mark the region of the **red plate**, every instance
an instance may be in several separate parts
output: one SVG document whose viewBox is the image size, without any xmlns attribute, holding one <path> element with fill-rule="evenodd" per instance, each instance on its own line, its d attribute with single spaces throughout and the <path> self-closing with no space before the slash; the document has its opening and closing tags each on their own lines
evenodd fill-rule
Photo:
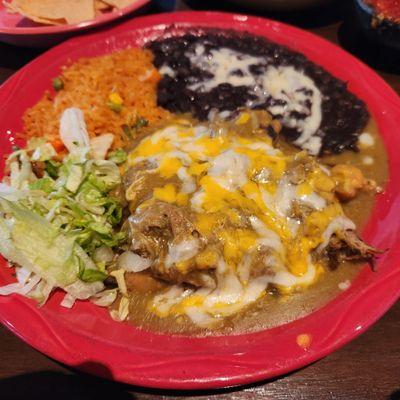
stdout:
<svg viewBox="0 0 400 400">
<path fill-rule="evenodd" d="M 156 334 L 111 320 L 106 310 L 86 302 L 80 302 L 71 310 L 60 307 L 61 293 L 54 294 L 46 305 L 39 309 L 35 303 L 18 295 L 0 298 L 0 318 L 3 323 L 30 345 L 53 358 L 84 371 L 132 384 L 151 387 L 189 389 L 212 388 L 243 384 L 280 375 L 304 366 L 328 354 L 357 336 L 370 326 L 396 301 L 400 293 L 400 254 L 398 246 L 400 242 L 400 159 L 398 155 L 400 147 L 400 99 L 386 83 L 367 67 L 339 48 L 311 34 L 283 24 L 259 18 L 228 14 L 204 12 L 183 12 L 139 18 L 107 31 L 73 39 L 49 51 L 19 71 L 0 88 L 1 151 L 7 153 L 11 150 L 12 134 L 21 128 L 21 117 L 24 110 L 35 103 L 50 86 L 50 78 L 58 75 L 61 66 L 69 59 L 74 60 L 82 56 L 95 56 L 133 45 L 141 46 L 147 41 L 162 35 L 166 25 L 175 23 L 175 32 L 184 32 L 192 26 L 204 26 L 245 30 L 268 38 L 302 52 L 339 78 L 349 82 L 349 89 L 366 101 L 379 126 L 390 159 L 390 180 L 383 195 L 379 196 L 372 216 L 364 232 L 365 239 L 380 248 L 391 248 L 379 259 L 379 272 L 373 274 L 368 267 L 363 269 L 350 288 L 321 309 L 306 317 L 273 329 L 245 335 L 199 338 Z M 305 350 L 296 344 L 297 335 L 307 333 L 312 339 L 310 347 Z M 3 267 L 0 271 L 0 283 L 11 282 L 10 270 Z"/>
<path fill-rule="evenodd" d="M 18 14 L 11 14 L 7 12 L 2 0 L 0 2 L 0 41 L 20 46 L 35 47 L 49 47 L 75 34 L 80 33 L 91 28 L 97 27 L 113 21 L 129 14 L 137 10 L 146 4 L 151 0 L 136 0 L 130 5 L 122 9 L 100 15 L 94 19 L 75 24 L 64 25 L 60 26 L 50 26 L 36 23 Z"/>
</svg>

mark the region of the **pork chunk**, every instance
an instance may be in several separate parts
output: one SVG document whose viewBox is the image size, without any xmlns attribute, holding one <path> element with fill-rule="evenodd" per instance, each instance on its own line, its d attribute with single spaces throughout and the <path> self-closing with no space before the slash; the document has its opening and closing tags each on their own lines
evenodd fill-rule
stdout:
<svg viewBox="0 0 400 400">
<path fill-rule="evenodd" d="M 129 217 L 129 224 L 128 231 L 131 241 L 131 250 L 144 257 L 149 258 L 153 261 L 151 268 L 154 275 L 159 278 L 172 283 L 186 283 L 198 286 L 215 287 L 215 281 L 213 277 L 212 266 L 208 270 L 204 270 L 204 266 L 197 265 L 195 258 L 206 246 L 206 239 L 199 234 L 190 218 L 188 211 L 182 207 L 159 201 L 135 213 Z"/>
</svg>

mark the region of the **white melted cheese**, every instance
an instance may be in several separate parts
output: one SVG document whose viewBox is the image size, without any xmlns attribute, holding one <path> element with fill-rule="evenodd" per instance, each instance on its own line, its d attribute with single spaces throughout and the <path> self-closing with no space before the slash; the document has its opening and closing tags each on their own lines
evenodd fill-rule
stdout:
<svg viewBox="0 0 400 400">
<path fill-rule="evenodd" d="M 363 164 L 366 165 L 370 165 L 374 164 L 374 158 L 370 156 L 364 156 L 362 159 Z"/>
<path fill-rule="evenodd" d="M 188 154 L 182 151 L 173 151 L 166 153 L 162 156 L 164 157 L 173 158 L 178 158 L 183 164 L 187 166 L 191 164 L 191 159 Z"/>
<path fill-rule="evenodd" d="M 292 235 L 292 236 L 296 236 L 296 235 L 301 224 L 301 221 L 293 218 L 289 218 L 287 221 L 288 227 Z"/>
<path fill-rule="evenodd" d="M 185 289 L 179 285 L 174 285 L 166 291 L 155 296 L 152 301 L 152 306 L 156 309 L 160 316 L 166 316 L 170 312 L 171 308 L 178 304 L 193 293 L 193 289 Z"/>
<path fill-rule="evenodd" d="M 216 157 L 212 162 L 211 167 L 208 172 L 208 175 L 213 177 L 217 183 L 221 185 L 224 188 L 230 191 L 234 191 L 243 185 L 248 181 L 247 173 L 250 163 L 248 157 L 243 154 L 239 154 L 232 150 L 229 150 Z"/>
<path fill-rule="evenodd" d="M 213 74 L 213 78 L 205 81 L 192 84 L 187 87 L 195 91 L 209 91 L 221 84 L 228 83 L 234 86 L 254 86 L 255 80 L 249 69 L 251 65 L 263 63 L 265 64 L 265 60 L 261 57 L 252 56 L 238 52 L 228 48 L 212 49 L 209 54 L 205 54 L 205 48 L 201 43 L 195 46 L 195 54 L 189 52 L 185 54 L 190 58 L 192 64 L 201 69 Z M 236 71 L 241 71 L 240 75 L 234 73 Z"/>
<path fill-rule="evenodd" d="M 159 69 L 159 73 L 162 75 L 166 75 L 169 76 L 173 78 L 176 76 L 176 72 L 170 67 L 168 65 L 164 65 Z"/>
<path fill-rule="evenodd" d="M 302 285 L 309 285 L 315 280 L 316 270 L 315 266 L 311 262 L 309 259 L 308 271 L 302 276 L 298 276 L 291 274 L 288 270 L 284 269 L 276 272 L 274 276 L 268 277 L 270 283 L 285 287 L 294 287 Z"/>
<path fill-rule="evenodd" d="M 190 306 L 185 308 L 185 312 L 188 317 L 192 320 L 192 322 L 199 326 L 204 328 L 209 327 L 215 324 L 216 323 L 216 319 L 210 315 L 200 307 L 196 306 Z"/>
<path fill-rule="evenodd" d="M 310 193 L 312 194 L 302 195 L 301 195 L 297 197 L 299 201 L 317 210 L 322 210 L 326 205 L 326 200 L 321 197 L 314 192 Z"/>
<path fill-rule="evenodd" d="M 346 281 L 341 282 L 338 284 L 338 288 L 343 291 L 348 290 L 351 286 L 351 282 L 348 280 L 344 280 Z"/>
<path fill-rule="evenodd" d="M 177 125 L 171 125 L 164 128 L 153 133 L 149 138 L 154 145 L 156 143 L 161 139 L 177 140 L 179 139 L 178 135 L 179 131 L 180 133 L 181 127 Z"/>
<path fill-rule="evenodd" d="M 169 245 L 168 253 L 166 259 L 166 266 L 169 267 L 176 263 L 188 260 L 193 257 L 198 253 L 200 245 L 198 239 L 192 239 L 184 240 L 178 243 L 174 243 Z"/>
<path fill-rule="evenodd" d="M 253 150 L 261 150 L 265 151 L 266 154 L 273 156 L 279 154 L 279 150 L 277 149 L 272 148 L 269 144 L 261 142 L 254 142 L 249 144 L 248 144 L 244 147 L 246 147 Z"/>
<path fill-rule="evenodd" d="M 289 213 L 292 207 L 293 202 L 296 197 L 296 187 L 288 182 L 287 179 L 283 179 L 280 183 L 277 190 L 274 201 L 275 205 L 275 209 L 279 216 L 286 217 Z M 266 203 L 269 207 L 271 203 Z"/>
<path fill-rule="evenodd" d="M 323 242 L 319 245 L 318 250 L 319 251 L 323 250 L 329 243 L 329 241 L 332 235 L 339 231 L 352 230 L 356 228 L 355 224 L 349 219 L 345 217 L 341 216 L 339 216 L 332 220 L 326 229 L 323 234 Z"/>
<path fill-rule="evenodd" d="M 182 187 L 181 189 L 182 193 L 193 193 L 196 189 L 196 184 L 193 178 L 188 173 L 186 168 L 182 167 L 177 171 L 177 175 L 182 182 Z"/>
<path fill-rule="evenodd" d="M 282 110 L 269 110 L 273 114 L 279 114 L 283 115 L 282 121 L 285 126 L 298 129 L 303 133 L 296 139 L 295 144 L 307 150 L 312 154 L 318 154 L 322 144 L 321 138 L 315 135 L 322 121 L 322 113 L 321 108 L 322 98 L 321 93 L 314 83 L 314 81 L 302 72 L 297 70 L 292 66 L 279 66 L 278 68 L 270 66 L 264 76 L 263 85 L 264 90 L 275 99 L 284 101 L 286 104 Z M 304 120 L 293 118 L 290 112 L 296 112 L 308 115 Z M 311 109 L 307 106 L 307 102 L 311 102 Z"/>
<path fill-rule="evenodd" d="M 322 95 L 312 79 L 303 72 L 296 69 L 292 66 L 266 66 L 266 58 L 254 56 L 223 47 L 207 52 L 202 44 L 197 44 L 192 52 L 187 52 L 186 56 L 190 59 L 192 65 L 210 73 L 212 77 L 203 81 L 190 84 L 188 88 L 194 91 L 208 92 L 220 85 L 225 83 L 235 87 L 244 86 L 252 88 L 256 99 L 250 100 L 246 106 L 250 108 L 263 103 L 270 97 L 285 103 L 272 105 L 267 109 L 273 115 L 282 117 L 283 124 L 290 128 L 296 129 L 301 133 L 294 143 L 314 155 L 318 154 L 322 145 L 321 137 L 317 135 L 322 119 Z M 252 74 L 250 70 L 250 66 L 262 66 L 265 72 L 258 75 Z M 159 70 L 162 74 L 173 76 L 169 67 L 164 66 Z M 294 117 L 291 113 L 298 113 L 305 115 L 304 119 Z M 212 110 L 208 119 L 214 119 L 217 112 Z M 224 112 L 227 118 L 231 112 L 223 111 L 218 114 L 221 119 Z"/>
<path fill-rule="evenodd" d="M 235 314 L 239 311 L 263 296 L 269 284 L 273 284 L 288 288 L 298 286 L 311 284 L 315 279 L 316 273 L 316 268 L 310 261 L 307 272 L 302 276 L 296 276 L 284 269 L 280 270 L 274 275 L 265 275 L 249 280 L 244 286 L 235 274 L 231 273 L 224 274 L 220 274 L 217 288 L 211 291 L 208 289 L 199 289 L 195 291 L 191 289 L 184 289 L 181 285 L 176 285 L 167 291 L 154 297 L 152 305 L 159 315 L 166 315 L 175 306 L 180 304 L 184 309 L 186 315 L 195 323 L 203 327 L 212 326 L 217 321 L 216 317 L 223 317 Z M 195 306 L 190 305 L 185 306 L 185 301 L 190 299 L 192 295 L 203 300 L 200 304 Z"/>
<path fill-rule="evenodd" d="M 196 192 L 195 192 L 190 201 L 192 209 L 197 212 L 200 213 L 204 211 L 202 205 L 204 201 L 205 193 L 203 189 L 201 189 Z"/>
<path fill-rule="evenodd" d="M 263 295 L 268 285 L 268 280 L 265 276 L 256 278 L 249 281 L 247 285 L 243 286 L 234 274 L 230 273 L 220 278 L 220 281 L 217 289 L 204 296 L 204 302 L 197 308 L 210 315 L 218 317 L 232 315 L 255 301 Z"/>
<path fill-rule="evenodd" d="M 249 218 L 253 229 L 257 232 L 260 237 L 257 241 L 257 244 L 270 248 L 276 251 L 281 254 L 283 254 L 283 246 L 280 237 L 274 232 L 266 227 L 264 223 L 261 220 L 254 216 Z"/>
<path fill-rule="evenodd" d="M 326 200 L 314 192 L 309 194 L 299 195 L 297 194 L 298 186 L 292 184 L 286 179 L 282 179 L 274 196 L 270 195 L 264 191 L 262 191 L 262 198 L 266 206 L 273 209 L 279 216 L 285 218 L 289 217 L 291 212 L 294 201 L 304 204 L 316 210 L 322 210 L 326 205 Z M 297 229 L 297 225 L 292 227 Z"/>
<path fill-rule="evenodd" d="M 204 305 L 207 308 L 211 308 L 218 304 L 231 304 L 239 302 L 241 297 L 243 288 L 237 276 L 233 273 L 229 273 L 220 277 L 218 283 L 218 287 L 205 298 Z"/>
<path fill-rule="evenodd" d="M 359 145 L 364 148 L 371 147 L 375 144 L 375 140 L 373 136 L 369 133 L 367 132 L 363 132 L 359 137 L 358 142 L 359 140 Z"/>
<path fill-rule="evenodd" d="M 252 262 L 251 258 L 249 254 L 245 254 L 243 258 L 237 267 L 237 273 L 239 278 L 242 283 L 247 284 L 249 280 L 251 263 Z"/>
</svg>

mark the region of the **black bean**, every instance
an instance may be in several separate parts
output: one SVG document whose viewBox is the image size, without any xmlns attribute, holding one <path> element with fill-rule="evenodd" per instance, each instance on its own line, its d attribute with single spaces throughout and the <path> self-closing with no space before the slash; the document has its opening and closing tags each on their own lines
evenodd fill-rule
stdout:
<svg viewBox="0 0 400 400">
<path fill-rule="evenodd" d="M 322 93 L 322 122 L 316 135 L 322 138 L 321 154 L 328 153 L 339 153 L 346 149 L 356 151 L 358 136 L 362 131 L 368 120 L 369 114 L 364 102 L 348 91 L 346 83 L 336 78 L 301 54 L 257 36 L 226 30 L 206 30 L 196 27 L 192 32 L 179 37 L 174 36 L 154 41 L 148 44 L 154 55 L 154 63 L 157 67 L 168 66 L 176 72 L 176 79 L 164 75 L 158 86 L 158 105 L 177 113 L 190 112 L 196 117 L 202 120 L 207 119 L 209 111 L 213 109 L 220 112 L 227 110 L 233 112 L 238 108 L 244 108 L 249 101 L 258 99 L 254 94 L 254 87 L 246 86 L 233 86 L 227 83 L 218 86 L 209 91 L 188 89 L 188 86 L 206 81 L 212 77 L 209 71 L 193 66 L 190 59 L 197 44 L 203 44 L 206 56 L 214 49 L 225 47 L 242 53 L 265 58 L 265 63 L 250 65 L 249 72 L 257 78 L 264 73 L 269 66 L 292 66 L 312 79 Z M 268 97 L 264 103 L 255 102 L 254 107 L 259 109 L 286 105 L 285 100 Z M 298 130 L 288 127 L 282 122 L 282 135 L 290 141 L 296 140 L 302 134 Z M 311 109 L 312 91 L 306 88 L 298 90 L 308 97 L 302 103 L 307 109 Z M 306 113 L 292 111 L 290 116 L 297 119 L 303 119 L 307 117 Z M 243 76 L 243 71 L 235 70 L 234 75 Z M 277 119 L 282 119 L 283 115 L 275 115 Z"/>
</svg>

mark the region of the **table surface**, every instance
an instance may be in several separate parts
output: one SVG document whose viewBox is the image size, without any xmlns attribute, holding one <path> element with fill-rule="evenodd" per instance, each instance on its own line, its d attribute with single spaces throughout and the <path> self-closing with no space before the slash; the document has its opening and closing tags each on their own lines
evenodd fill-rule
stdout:
<svg viewBox="0 0 400 400">
<path fill-rule="evenodd" d="M 303 369 L 272 381 L 264 382 L 240 388 L 204 392 L 168 392 L 139 388 L 107 381 L 70 370 L 31 348 L 0 325 L 0 397 L 6 399 L 44 399 L 50 397 L 56 399 L 96 399 L 108 397 L 115 399 L 149 399 L 174 398 L 189 396 L 194 398 L 251 399 L 261 397 L 268 399 L 347 399 L 400 399 L 400 302 L 397 302 L 383 318 L 364 334 L 346 346 L 325 358 Z M 393 73 L 400 64 L 399 55 L 390 56 L 382 53 L 382 49 L 374 47 L 364 41 L 359 32 L 354 31 L 349 3 L 344 0 L 330 7 L 310 12 L 282 14 L 271 13 L 267 16 L 297 25 L 344 47 L 372 65 L 400 95 L 400 74 Z M 0 83 L 17 70 L 43 51 L 14 47 L 0 43 Z M 187 4 L 179 3 L 179 8 L 199 8 L 198 2 L 187 1 Z M 212 2 L 203 1 L 200 8 L 213 8 Z M 153 7 L 149 12 L 159 11 Z"/>
</svg>

